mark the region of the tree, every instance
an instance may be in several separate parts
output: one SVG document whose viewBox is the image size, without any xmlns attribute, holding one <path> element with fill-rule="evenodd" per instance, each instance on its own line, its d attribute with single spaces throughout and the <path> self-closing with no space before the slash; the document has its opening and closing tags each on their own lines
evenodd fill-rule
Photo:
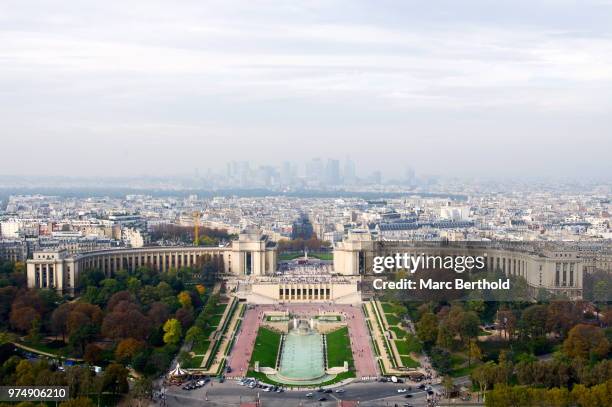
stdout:
<svg viewBox="0 0 612 407">
<path fill-rule="evenodd" d="M 437 346 L 446 349 L 450 350 L 453 346 L 453 335 L 450 329 L 446 323 L 441 323 L 438 329 L 438 333 L 436 341 Z"/>
<path fill-rule="evenodd" d="M 520 320 L 517 325 L 521 336 L 525 336 L 531 338 L 541 337 L 545 335 L 548 310 L 546 305 L 531 305 L 522 312 Z"/>
<path fill-rule="evenodd" d="M 142 284 L 140 280 L 134 277 L 130 277 L 127 281 L 126 285 L 128 290 L 133 294 L 135 294 L 139 292 L 141 288 Z"/>
<path fill-rule="evenodd" d="M 11 308 L 11 304 L 12 304 L 17 294 L 17 288 L 13 286 L 9 286 L 5 287 L 0 287 L 0 324 L 4 324 L 5 322 L 9 320 L 9 316 Z"/>
<path fill-rule="evenodd" d="M 563 350 L 566 355 L 573 358 L 587 359 L 592 355 L 598 358 L 604 357 L 609 352 L 609 343 L 602 329 L 595 326 L 584 324 L 578 324 L 570 330 L 567 338 L 563 344 Z"/>
<path fill-rule="evenodd" d="M 494 382 L 494 372 L 496 368 L 495 364 L 493 362 L 489 362 L 478 366 L 472 371 L 471 375 L 471 379 L 478 385 L 479 389 L 479 399 L 480 401 L 480 396 L 484 394 L 487 390 Z"/>
<path fill-rule="evenodd" d="M 187 308 L 191 308 L 192 306 L 191 296 L 189 292 L 185 291 L 181 291 L 177 296 L 178 300 L 182 307 Z"/>
<path fill-rule="evenodd" d="M 150 378 L 144 377 L 139 377 L 135 382 L 132 388 L 131 393 L 136 400 L 138 401 L 138 405 L 141 406 L 141 401 L 151 399 L 153 392 L 153 384 Z"/>
<path fill-rule="evenodd" d="M 189 328 L 193 323 L 194 318 L 193 315 L 193 310 L 190 308 L 180 308 L 175 314 L 175 318 L 178 319 L 181 324 L 182 328 L 185 330 Z"/>
<path fill-rule="evenodd" d="M 15 384 L 20 386 L 35 385 L 35 373 L 32 365 L 29 361 L 25 360 L 21 360 L 17 365 L 15 369 L 15 377 L 16 379 Z"/>
<path fill-rule="evenodd" d="M 495 380 L 499 383 L 507 384 L 513 371 L 513 365 L 511 359 L 510 359 L 506 350 L 501 350 L 499 357 L 499 362 L 497 368 L 496 374 L 497 380 Z"/>
<path fill-rule="evenodd" d="M 188 342 L 194 342 L 200 338 L 204 335 L 204 332 L 200 327 L 196 326 L 192 326 L 186 333 L 185 337 L 185 341 Z"/>
<path fill-rule="evenodd" d="M 93 325 L 83 325 L 70 334 L 68 344 L 77 352 L 83 355 L 86 346 L 90 342 L 96 338 L 97 332 L 97 327 Z"/>
<path fill-rule="evenodd" d="M 430 356 L 432 365 L 436 370 L 442 374 L 446 374 L 450 372 L 451 368 L 450 353 L 443 349 L 437 347 L 433 347 L 430 353 Z"/>
<path fill-rule="evenodd" d="M 416 331 L 418 336 L 420 340 L 427 344 L 434 344 L 438 336 L 438 319 L 432 312 L 427 312 L 422 315 L 420 319 L 416 325 Z"/>
<path fill-rule="evenodd" d="M 133 338 L 141 340 L 145 340 L 149 335 L 151 330 L 151 321 L 141 313 L 138 306 L 134 304 L 123 302 L 115 307 L 113 311 L 106 315 L 102 324 L 102 334 L 107 337 L 113 339 L 118 339 Z"/>
<path fill-rule="evenodd" d="M 165 322 L 163 327 L 164 333 L 163 339 L 165 343 L 170 344 L 175 344 L 179 343 L 182 334 L 181 323 L 176 319 L 170 319 Z"/>
<path fill-rule="evenodd" d="M 174 291 L 170 285 L 167 282 L 163 281 L 161 282 L 160 282 L 156 288 L 157 292 L 159 298 L 163 298 L 167 297 L 174 296 Z"/>
<path fill-rule="evenodd" d="M 37 317 L 32 321 L 32 325 L 28 333 L 28 339 L 33 342 L 36 343 L 40 341 L 41 322 L 39 317 Z"/>
<path fill-rule="evenodd" d="M 561 300 L 551 301 L 548 307 L 547 323 L 546 326 L 548 332 L 554 332 L 563 338 L 572 327 L 579 323 L 582 318 L 583 305 L 579 302 Z"/>
<path fill-rule="evenodd" d="M 95 365 L 99 363 L 103 360 L 102 350 L 99 346 L 90 343 L 85 346 L 85 350 L 83 355 L 83 359 L 88 363 L 92 365 Z"/>
<path fill-rule="evenodd" d="M 131 291 L 119 291 L 112 295 L 108 301 L 106 309 L 111 312 L 120 304 L 124 302 L 135 303 L 135 298 Z"/>
<path fill-rule="evenodd" d="M 103 316 L 102 310 L 96 305 L 89 304 L 89 303 L 80 302 L 78 303 L 66 303 L 59 306 L 51 315 L 51 325 L 54 332 L 58 334 L 61 333 L 64 341 L 66 334 L 70 335 L 84 326 L 89 325 L 97 326 L 101 323 Z"/>
<path fill-rule="evenodd" d="M 13 305 L 13 310 L 11 311 L 10 318 L 11 325 L 17 330 L 21 332 L 26 332 L 30 330 L 34 321 L 38 318 L 40 321 L 40 315 L 35 308 L 28 306 L 15 308 Z"/>
<path fill-rule="evenodd" d="M 102 384 L 101 391 L 109 391 L 114 394 L 121 393 L 127 393 L 129 387 L 127 379 L 128 375 L 127 369 L 120 364 L 112 363 L 105 370 L 102 376 Z"/>
<path fill-rule="evenodd" d="M 478 345 L 476 340 L 470 340 L 469 346 L 468 349 L 468 367 L 472 366 L 471 365 L 471 361 L 477 361 L 481 360 L 482 356 L 482 353 L 479 346 Z"/>
<path fill-rule="evenodd" d="M 605 303 L 611 300 L 612 298 L 611 292 L 612 290 L 607 280 L 602 280 L 595 283 L 593 287 L 593 298 L 595 302 L 600 303 Z"/>
<path fill-rule="evenodd" d="M 454 384 L 452 379 L 449 375 L 445 375 L 442 381 L 442 384 L 445 390 L 445 394 L 448 399 L 450 399 L 452 392 L 454 388 Z"/>
<path fill-rule="evenodd" d="M 470 311 L 476 312 L 478 315 L 482 315 L 486 307 L 484 302 L 481 298 L 476 300 L 469 300 L 467 303 L 467 309 Z"/>
<path fill-rule="evenodd" d="M 64 303 L 54 310 L 51 317 L 51 326 L 53 331 L 57 334 L 62 334 L 62 339 L 65 343 L 65 337 L 67 333 L 67 323 L 68 317 L 73 307 L 73 303 Z"/>
<path fill-rule="evenodd" d="M 155 327 L 159 327 L 169 318 L 170 314 L 169 310 L 167 305 L 161 302 L 155 302 L 151 304 L 151 305 L 147 315 L 150 320 Z"/>
<path fill-rule="evenodd" d="M 125 362 L 131 359 L 145 346 L 144 342 L 137 340 L 133 338 L 128 338 L 121 341 L 117 346 L 115 353 L 115 357 L 119 360 Z"/>
<path fill-rule="evenodd" d="M 513 339 L 516 328 L 517 322 L 515 314 L 510 310 L 500 310 L 498 313 L 498 321 L 499 325 L 503 328 L 504 335 L 506 338 Z"/>
<path fill-rule="evenodd" d="M 465 312 L 461 315 L 459 327 L 459 334 L 461 339 L 464 344 L 471 339 L 477 337 L 480 329 L 480 320 L 476 313 L 472 311 L 468 311 L 470 312 Z"/>
</svg>

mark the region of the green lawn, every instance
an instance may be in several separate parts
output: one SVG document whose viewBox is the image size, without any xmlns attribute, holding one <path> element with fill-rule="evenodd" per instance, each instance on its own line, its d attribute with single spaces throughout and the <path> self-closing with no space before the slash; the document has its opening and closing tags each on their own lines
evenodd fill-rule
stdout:
<svg viewBox="0 0 612 407">
<path fill-rule="evenodd" d="M 312 252 L 314 253 L 309 252 L 308 255 L 310 257 L 316 258 L 322 260 L 326 260 L 330 261 L 333 260 L 333 252 Z"/>
<path fill-rule="evenodd" d="M 386 302 L 382 302 L 381 304 L 382 308 L 385 313 L 394 313 L 394 308 L 393 304 Z"/>
<path fill-rule="evenodd" d="M 69 356 L 69 347 L 62 342 L 61 341 L 45 342 L 20 341 L 19 343 L 34 349 L 44 352 L 65 356 Z"/>
<path fill-rule="evenodd" d="M 281 338 L 281 334 L 275 331 L 263 327 L 259 327 L 257 336 L 251 359 L 251 365 L 254 365 L 258 360 L 261 367 L 270 367 L 275 368 L 276 364 L 276 359 Z"/>
<path fill-rule="evenodd" d="M 407 336 L 403 339 L 399 339 L 395 340 L 396 346 L 400 355 L 408 355 L 412 352 L 416 353 L 420 353 L 422 350 L 422 346 L 419 340 L 415 336 L 411 334 L 407 334 Z"/>
<path fill-rule="evenodd" d="M 227 307 L 228 304 L 216 304 L 212 311 L 212 314 L 217 314 L 222 315 Z"/>
<path fill-rule="evenodd" d="M 351 349 L 349 336 L 347 327 L 343 327 L 326 335 L 327 345 L 327 358 L 329 367 L 334 367 L 343 366 L 344 361 L 348 362 L 350 367 L 353 363 L 352 351 Z"/>
<path fill-rule="evenodd" d="M 456 369 L 454 369 L 450 372 L 450 376 L 456 378 L 456 377 L 469 376 L 476 366 L 477 365 L 473 363 L 471 367 L 464 367 Z"/>
<path fill-rule="evenodd" d="M 455 368 L 465 363 L 468 360 L 462 355 L 456 354 L 452 354 L 450 358 L 451 363 L 451 367 Z"/>
<path fill-rule="evenodd" d="M 392 326 L 388 328 L 395 333 L 397 338 L 401 339 L 406 337 L 407 336 L 407 332 L 403 329 L 397 326 Z"/>
<path fill-rule="evenodd" d="M 389 314 L 402 315 L 406 313 L 407 312 L 407 308 L 403 305 L 391 302 L 381 302 L 382 310 L 383 308 L 384 313 Z"/>
<path fill-rule="evenodd" d="M 303 256 L 303 253 L 301 252 L 291 252 L 287 253 L 280 253 L 279 256 L 279 260 L 282 261 L 286 261 L 295 259 Z"/>
<path fill-rule="evenodd" d="M 191 358 L 182 366 L 180 367 L 187 368 L 198 368 L 201 366 L 203 358 L 203 356 L 197 356 L 192 358 Z"/>
<path fill-rule="evenodd" d="M 385 313 L 385 315 L 387 322 L 390 326 L 394 325 L 398 325 L 400 322 L 400 318 L 395 315 L 396 314 L 389 314 Z"/>
<path fill-rule="evenodd" d="M 218 315 L 213 315 L 210 319 L 210 326 L 218 327 L 220 323 L 222 316 L 221 314 L 216 314 Z"/>
<path fill-rule="evenodd" d="M 450 376 L 454 377 L 458 377 L 465 376 L 469 375 L 476 365 L 474 362 L 471 367 L 468 367 L 467 362 L 467 358 L 464 354 L 460 353 L 455 353 L 450 356 L 451 368 Z"/>
<path fill-rule="evenodd" d="M 314 317 L 317 319 L 321 321 L 340 321 L 341 319 L 342 318 L 338 315 L 323 315 L 325 316 L 320 316 Z"/>
<path fill-rule="evenodd" d="M 196 354 L 205 354 L 208 349 L 210 345 L 210 341 L 208 340 L 196 340 L 191 350 L 193 352 Z"/>
<path fill-rule="evenodd" d="M 400 355 L 400 357 L 404 366 L 404 367 L 411 368 L 416 368 L 420 366 L 420 365 L 417 361 L 413 360 L 410 356 L 406 355 Z"/>
<path fill-rule="evenodd" d="M 203 335 L 207 338 L 209 338 L 212 333 L 216 330 L 216 326 L 207 326 L 207 327 L 203 329 Z"/>
<path fill-rule="evenodd" d="M 308 252 L 308 257 L 312 258 L 316 258 L 322 260 L 329 260 L 329 261 L 333 260 L 333 252 Z M 301 252 L 287 252 L 279 254 L 279 260 L 284 261 L 294 260 L 295 259 L 304 256 L 304 253 L 300 251 Z"/>
</svg>

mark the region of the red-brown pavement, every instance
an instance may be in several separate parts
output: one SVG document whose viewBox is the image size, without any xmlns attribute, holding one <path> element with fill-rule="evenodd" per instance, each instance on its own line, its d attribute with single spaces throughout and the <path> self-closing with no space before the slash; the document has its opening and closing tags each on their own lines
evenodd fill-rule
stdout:
<svg viewBox="0 0 612 407">
<path fill-rule="evenodd" d="M 242 376 L 246 374 L 256 338 L 258 328 L 262 321 L 265 311 L 288 311 L 301 317 L 310 317 L 324 312 L 341 313 L 345 318 L 349 329 L 349 333 L 356 371 L 359 379 L 371 380 L 378 375 L 377 365 L 371 345 L 369 333 L 361 307 L 348 305 L 336 305 L 316 303 L 317 304 L 257 305 L 251 306 L 245 313 L 238 337 L 231 354 L 229 363 L 235 376 Z"/>
</svg>

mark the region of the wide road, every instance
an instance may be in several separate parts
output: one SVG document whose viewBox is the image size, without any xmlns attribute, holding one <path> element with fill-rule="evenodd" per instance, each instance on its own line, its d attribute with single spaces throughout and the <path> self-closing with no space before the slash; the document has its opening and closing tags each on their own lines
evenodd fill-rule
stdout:
<svg viewBox="0 0 612 407">
<path fill-rule="evenodd" d="M 401 384 L 370 382 L 353 383 L 343 387 L 346 392 L 342 394 L 334 393 L 326 394 L 313 391 L 314 397 L 307 399 L 306 395 L 310 391 L 287 391 L 280 393 L 264 392 L 260 389 L 251 389 L 239 385 L 234 381 L 229 381 L 222 384 L 214 382 L 212 386 L 208 384 L 202 388 L 190 391 L 183 390 L 177 387 L 172 387 L 167 390 L 166 404 L 171 407 L 188 406 L 239 406 L 241 402 L 255 401 L 259 395 L 263 407 L 319 406 L 324 407 L 337 406 L 337 400 L 360 400 L 360 406 L 403 406 L 407 404 L 415 406 L 426 406 L 426 393 L 412 385 L 411 398 L 405 398 L 406 393 L 397 393 L 398 389 L 408 388 L 409 384 Z M 439 386 L 433 386 L 436 392 L 441 393 Z M 327 401 L 317 401 L 322 397 L 326 397 Z"/>
</svg>

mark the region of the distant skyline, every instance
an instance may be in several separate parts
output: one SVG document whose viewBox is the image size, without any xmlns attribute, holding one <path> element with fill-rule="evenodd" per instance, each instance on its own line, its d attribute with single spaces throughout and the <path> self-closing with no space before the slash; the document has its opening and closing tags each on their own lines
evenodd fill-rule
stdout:
<svg viewBox="0 0 612 407">
<path fill-rule="evenodd" d="M 408 165 L 421 174 L 451 176 L 595 178 L 611 180 L 612 162 L 612 0 L 577 1 L 561 0 L 495 2 L 483 1 L 402 2 L 398 1 L 186 1 L 180 3 L 144 0 L 126 2 L 26 1 L 1 1 L 0 5 L 0 175 L 49 176 L 162 176 L 221 170 L 228 161 L 249 161 L 258 165 L 280 165 L 285 161 L 302 164 L 313 157 L 353 159 L 361 176 L 379 169 L 386 178 L 401 176 Z"/>
</svg>

